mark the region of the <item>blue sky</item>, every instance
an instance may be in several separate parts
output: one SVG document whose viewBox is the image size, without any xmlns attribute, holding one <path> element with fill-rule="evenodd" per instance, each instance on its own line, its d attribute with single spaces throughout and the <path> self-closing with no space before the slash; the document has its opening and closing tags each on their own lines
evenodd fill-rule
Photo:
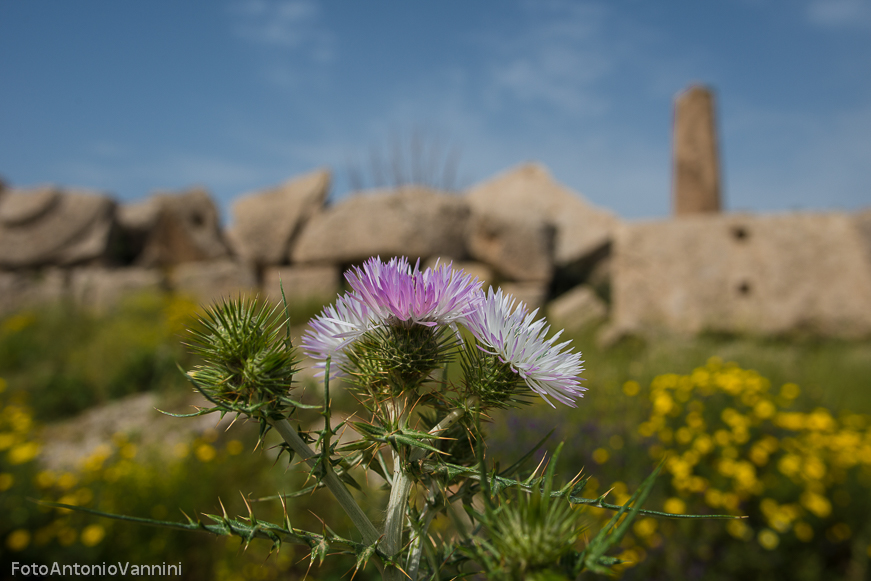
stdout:
<svg viewBox="0 0 871 581">
<path fill-rule="evenodd" d="M 220 203 L 226 220 L 232 198 L 324 165 L 334 170 L 333 199 L 347 195 L 354 167 L 369 186 L 379 181 L 371 166 L 384 167 L 399 154 L 406 169 L 415 134 L 436 161 L 436 181 L 450 181 L 442 167 L 457 159 L 456 186 L 468 186 L 524 161 L 542 161 L 562 183 L 626 218 L 660 217 L 669 214 L 672 97 L 693 81 L 712 85 L 717 96 L 725 205 L 728 210 L 774 211 L 860 208 L 871 204 L 871 0 L 724 0 L 717 2 L 619 0 L 582 2 L 442 1 L 437 2 L 276 0 L 28 1 L 0 1 L 0 176 L 16 187 L 48 182 L 104 190 L 123 200 L 139 199 L 156 189 L 174 190 L 204 184 Z"/>
</svg>

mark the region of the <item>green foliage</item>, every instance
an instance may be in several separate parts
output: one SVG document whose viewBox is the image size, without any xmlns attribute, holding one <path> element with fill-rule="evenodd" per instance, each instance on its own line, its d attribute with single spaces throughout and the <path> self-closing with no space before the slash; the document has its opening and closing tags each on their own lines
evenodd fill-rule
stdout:
<svg viewBox="0 0 871 581">
<path fill-rule="evenodd" d="M 674 339 L 656 345 L 629 340 L 607 351 L 593 352 L 588 397 L 576 410 L 561 410 L 555 419 L 552 410 L 537 406 L 518 414 L 507 411 L 494 416 L 489 442 L 495 454 L 510 450 L 518 439 L 535 438 L 557 425 L 557 436 L 574 442 L 563 456 L 566 464 L 586 463 L 591 477 L 586 494 L 592 501 L 601 491 L 621 505 L 656 462 L 663 461 L 666 476 L 653 491 L 645 506 L 671 513 L 711 514 L 725 512 L 749 517 L 735 521 L 661 519 L 641 515 L 621 544 L 623 579 L 697 578 L 706 580 L 735 579 L 860 579 L 868 574 L 871 508 L 867 491 L 871 483 L 871 469 L 863 463 L 871 459 L 871 417 L 850 412 L 832 402 L 862 402 L 867 395 L 867 379 L 856 379 L 868 365 L 869 343 L 765 341 L 751 338 L 701 337 L 695 343 Z M 734 354 L 769 371 L 779 382 L 770 381 L 758 372 L 714 359 L 686 375 L 667 373 L 697 359 L 703 364 L 712 352 Z M 592 507 L 591 515 L 603 523 L 611 514 Z M 808 389 L 800 377 L 810 377 Z"/>
<path fill-rule="evenodd" d="M 197 534 L 181 528 L 188 523 L 185 514 L 207 526 L 223 526 L 218 515 L 214 521 L 197 512 L 204 508 L 221 516 L 223 508 L 249 516 L 238 524 L 239 530 L 251 529 L 253 519 L 282 519 L 287 506 L 295 526 L 318 529 L 323 518 L 342 531 L 350 525 L 332 503 L 320 501 L 324 492 L 309 492 L 291 499 L 256 502 L 252 500 L 288 487 L 303 489 L 304 474 L 286 472 L 259 453 L 250 453 L 259 438 L 251 426 L 234 428 L 234 437 L 221 436 L 212 429 L 193 439 L 182 439 L 169 446 L 146 448 L 118 433 L 111 443 L 98 446 L 74 469 L 48 470 L 40 466 L 38 428 L 27 405 L 4 396 L 0 408 L 0 508 L 5 516 L 0 522 L 0 566 L 9 571 L 12 561 L 41 564 L 123 562 L 134 564 L 182 563 L 184 579 L 203 580 L 268 579 L 302 577 L 307 568 L 306 549 L 287 544 L 270 554 L 271 543 L 253 543 L 245 550 L 239 538 L 217 538 L 206 531 Z M 76 506 L 86 510 L 134 515 L 138 520 L 178 522 L 178 530 L 150 527 L 134 522 L 94 518 L 92 514 L 39 505 L 35 501 Z M 323 579 L 339 579 L 354 564 L 353 557 L 327 561 L 316 576 Z M 369 579 L 363 571 L 356 578 Z"/>
<path fill-rule="evenodd" d="M 177 370 L 177 363 L 190 360 L 177 340 L 197 306 L 183 297 L 166 297 L 153 294 L 141 294 L 129 298 L 107 312 L 97 313 L 67 304 L 48 305 L 38 310 L 24 311 L 5 318 L 0 324 L 0 375 L 8 381 L 11 391 L 28 393 L 37 419 L 52 420 L 73 415 L 95 405 L 134 393 L 149 390 L 181 390 L 186 383 Z"/>
</svg>

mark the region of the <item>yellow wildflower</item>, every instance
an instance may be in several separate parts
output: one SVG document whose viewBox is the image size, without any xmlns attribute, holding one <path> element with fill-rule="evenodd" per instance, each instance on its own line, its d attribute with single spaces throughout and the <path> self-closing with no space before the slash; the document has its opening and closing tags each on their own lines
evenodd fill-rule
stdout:
<svg viewBox="0 0 871 581">
<path fill-rule="evenodd" d="M 24 529 L 18 529 L 13 531 L 7 536 L 6 543 L 7 548 L 12 551 L 17 552 L 24 550 L 30 544 L 31 536 L 30 532 Z"/>
<path fill-rule="evenodd" d="M 95 546 L 101 542 L 105 536 L 105 530 L 100 524 L 93 524 L 88 526 L 82 531 L 80 540 L 83 545 L 90 547 Z"/>
<path fill-rule="evenodd" d="M 779 544 L 780 539 L 776 532 L 768 528 L 764 528 L 759 533 L 757 537 L 760 545 L 767 550 L 775 550 Z"/>
</svg>

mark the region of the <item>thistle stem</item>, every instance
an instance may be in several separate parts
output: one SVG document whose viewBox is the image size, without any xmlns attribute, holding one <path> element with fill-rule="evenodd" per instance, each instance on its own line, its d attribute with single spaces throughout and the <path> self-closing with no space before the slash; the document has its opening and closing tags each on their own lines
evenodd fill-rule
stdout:
<svg viewBox="0 0 871 581">
<path fill-rule="evenodd" d="M 427 432 L 437 438 L 438 434 L 447 430 L 451 427 L 465 415 L 465 411 L 462 409 L 455 409 L 443 418 L 437 425 Z M 415 462 L 423 458 L 423 456 L 427 453 L 425 449 L 418 448 L 413 451 L 411 457 L 411 461 Z"/>
<path fill-rule="evenodd" d="M 330 465 L 326 463 L 323 467 L 324 471 L 323 481 L 362 535 L 365 544 L 371 545 L 377 542 L 380 536 L 377 530 L 354 499 L 350 492 L 342 481 L 337 476 Z M 310 466 L 314 467 L 318 456 L 302 439 L 286 418 L 272 424 L 285 441 L 294 451 L 300 457 Z"/>
<path fill-rule="evenodd" d="M 413 482 L 404 465 L 401 449 L 395 448 L 393 452 L 393 477 L 391 491 L 387 509 L 382 549 L 388 557 L 396 559 L 402 547 L 402 537 L 409 496 Z M 403 427 L 407 417 L 407 402 L 393 399 L 386 402 L 386 409 L 390 423 L 399 428 Z M 405 575 L 396 566 L 386 567 L 383 577 L 386 581 L 397 581 L 405 579 Z"/>
<path fill-rule="evenodd" d="M 411 541 L 411 552 L 407 568 L 408 570 L 408 575 L 412 581 L 416 581 L 418 575 L 423 546 L 422 539 L 426 538 L 429 528 L 436 513 L 433 509 L 435 501 L 435 487 L 431 482 L 430 489 L 430 493 L 424 510 L 421 516 L 423 523 L 420 529 L 414 530 Z"/>
</svg>

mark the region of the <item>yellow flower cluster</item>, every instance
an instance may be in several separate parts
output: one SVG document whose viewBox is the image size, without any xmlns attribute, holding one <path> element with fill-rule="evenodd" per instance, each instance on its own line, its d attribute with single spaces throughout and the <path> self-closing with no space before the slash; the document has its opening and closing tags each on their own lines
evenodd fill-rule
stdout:
<svg viewBox="0 0 871 581">
<path fill-rule="evenodd" d="M 134 479 L 144 483 L 154 478 L 153 465 L 138 463 L 139 448 L 123 434 L 115 434 L 111 443 L 101 444 L 82 460 L 77 471 L 31 470 L 32 477 L 23 478 L 14 469 L 37 460 L 41 447 L 35 436 L 35 428 L 31 411 L 22 401 L 0 403 L 0 495 L 18 485 L 26 490 L 27 496 L 39 497 L 47 501 L 82 507 L 93 505 L 100 487 L 117 482 L 121 479 Z M 31 546 L 43 547 L 54 541 L 64 548 L 79 543 L 87 547 L 94 547 L 103 541 L 111 524 L 107 521 L 80 525 L 73 511 L 66 509 L 57 509 L 54 518 L 40 526 L 13 529 L 5 537 L 5 548 L 17 553 Z M 209 463 L 216 459 L 218 451 L 213 444 L 218 436 L 216 430 L 210 430 L 191 443 L 178 443 L 184 453 L 175 455 L 182 461 L 191 449 L 198 462 Z M 243 444 L 237 440 L 229 440 L 225 447 L 227 455 L 237 455 L 243 451 Z M 0 377 L 0 394 L 6 390 L 6 382 Z M 154 513 L 154 518 L 163 518 L 168 515 Z"/>
<path fill-rule="evenodd" d="M 855 414 L 844 414 L 837 418 L 821 407 L 805 413 L 789 409 L 801 392 L 797 385 L 789 383 L 776 390 L 758 373 L 712 358 L 707 365 L 687 375 L 668 374 L 655 377 L 650 390 L 651 414 L 638 428 L 639 435 L 650 440 L 649 453 L 654 458 L 663 458 L 676 496 L 666 503 L 666 512 L 681 513 L 686 506 L 680 501 L 698 495 L 713 512 L 741 513 L 749 510 L 761 513 L 766 526 L 755 535 L 760 546 L 772 550 L 780 544 L 781 536 L 790 532 L 801 542 L 812 541 L 816 530 L 828 527 L 827 538 L 845 540 L 851 536 L 851 527 L 845 522 L 833 522 L 833 501 L 846 507 L 850 502 L 846 484 L 848 477 L 871 486 L 871 422 L 867 417 Z M 748 540 L 755 534 L 743 521 L 731 521 L 726 528 L 735 537 Z M 632 384 L 623 390 L 638 392 Z"/>
</svg>

